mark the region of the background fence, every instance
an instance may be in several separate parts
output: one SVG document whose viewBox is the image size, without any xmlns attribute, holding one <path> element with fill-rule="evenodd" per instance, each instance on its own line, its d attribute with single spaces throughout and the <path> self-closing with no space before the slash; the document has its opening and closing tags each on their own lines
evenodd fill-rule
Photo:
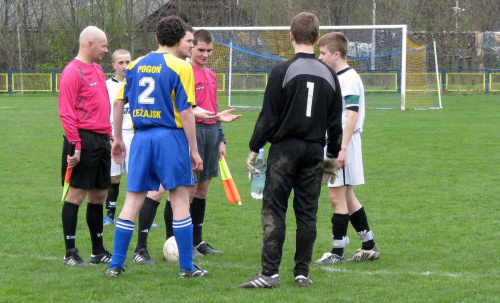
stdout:
<svg viewBox="0 0 500 303">
<path fill-rule="evenodd" d="M 5 93 L 11 94 L 16 93 L 58 93 L 59 89 L 58 83 L 62 71 L 40 70 L 27 70 L 23 71 L 17 70 L 4 71 L 0 70 L 0 94 Z M 441 70 L 439 75 L 443 93 L 472 92 L 484 93 L 495 92 L 500 92 L 500 70 Z M 360 72 L 360 75 L 364 82 L 366 92 L 398 92 L 400 88 L 400 76 L 397 71 L 391 72 Z M 233 91 L 251 92 L 256 90 L 257 86 L 263 91 L 267 82 L 267 73 L 258 72 L 254 73 L 235 73 L 231 76 L 242 78 L 242 84 L 232 88 Z M 221 73 L 217 73 L 218 83 L 218 90 L 222 92 L 228 90 L 228 75 Z M 113 71 L 106 71 L 106 77 L 110 77 L 114 74 Z M 262 84 L 260 86 L 255 84 L 256 81 Z M 407 89 L 412 88 L 407 82 Z"/>
</svg>

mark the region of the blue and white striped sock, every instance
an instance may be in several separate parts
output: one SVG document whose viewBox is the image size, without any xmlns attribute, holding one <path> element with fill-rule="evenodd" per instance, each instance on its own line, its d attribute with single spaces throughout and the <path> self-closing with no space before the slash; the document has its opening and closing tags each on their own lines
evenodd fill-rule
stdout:
<svg viewBox="0 0 500 303">
<path fill-rule="evenodd" d="M 135 223 L 125 220 L 117 219 L 114 237 L 114 245 L 113 249 L 112 260 L 109 267 L 112 268 L 123 269 L 131 239 L 134 231 Z"/>
<path fill-rule="evenodd" d="M 179 263 L 180 269 L 188 271 L 193 271 L 194 267 L 192 262 L 193 254 L 193 229 L 192 220 L 190 216 L 186 218 L 181 220 L 173 220 L 173 230 L 176 241 L 178 246 L 179 256 Z"/>
</svg>

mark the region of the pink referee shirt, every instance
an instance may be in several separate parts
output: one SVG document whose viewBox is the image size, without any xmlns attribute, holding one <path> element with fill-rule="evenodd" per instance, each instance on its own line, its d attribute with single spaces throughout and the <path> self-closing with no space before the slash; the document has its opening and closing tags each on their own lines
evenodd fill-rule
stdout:
<svg viewBox="0 0 500 303">
<path fill-rule="evenodd" d="M 217 105 L 217 82 L 216 77 L 214 72 L 204 66 L 203 70 L 193 66 L 194 77 L 195 83 L 195 95 L 196 105 L 208 111 L 216 113 L 218 112 Z M 196 122 L 207 124 L 215 124 L 217 121 L 204 121 L 200 119 L 196 119 Z"/>
<path fill-rule="evenodd" d="M 59 86 L 59 108 L 60 118 L 67 138 L 69 142 L 75 142 L 77 151 L 81 149 L 81 140 L 78 133 L 79 129 L 89 130 L 99 134 L 107 134 L 112 137 L 112 130 L 110 122 L 110 115 L 111 111 L 108 92 L 105 81 L 105 76 L 101 67 L 95 62 L 92 66 L 78 60 L 73 59 L 64 69 L 61 76 Z"/>
</svg>

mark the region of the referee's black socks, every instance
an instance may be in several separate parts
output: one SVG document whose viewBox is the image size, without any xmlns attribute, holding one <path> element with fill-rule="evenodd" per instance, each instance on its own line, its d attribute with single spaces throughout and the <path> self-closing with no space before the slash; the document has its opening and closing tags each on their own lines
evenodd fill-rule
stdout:
<svg viewBox="0 0 500 303">
<path fill-rule="evenodd" d="M 196 246 L 200 244 L 203 240 L 202 235 L 202 231 L 205 214 L 206 204 L 206 199 L 194 198 L 190 206 L 190 210 L 193 226 L 193 245 Z"/>
<path fill-rule="evenodd" d="M 62 212 L 62 217 L 63 231 L 66 249 L 67 250 L 75 248 L 75 237 L 77 225 L 79 205 L 75 204 L 65 201 L 63 205 Z"/>
<path fill-rule="evenodd" d="M 89 228 L 92 245 L 92 254 L 96 255 L 100 254 L 104 252 L 103 239 L 102 240 L 103 232 L 103 204 L 97 204 L 87 203 L 87 212 L 86 214 L 87 224 Z"/>
<path fill-rule="evenodd" d="M 139 213 L 139 218 L 138 225 L 139 229 L 137 245 L 135 251 L 136 252 L 143 248 L 147 248 L 147 241 L 149 233 L 151 226 L 154 221 L 156 214 L 157 209 L 160 203 L 148 197 L 146 197 L 143 205 Z"/>
</svg>

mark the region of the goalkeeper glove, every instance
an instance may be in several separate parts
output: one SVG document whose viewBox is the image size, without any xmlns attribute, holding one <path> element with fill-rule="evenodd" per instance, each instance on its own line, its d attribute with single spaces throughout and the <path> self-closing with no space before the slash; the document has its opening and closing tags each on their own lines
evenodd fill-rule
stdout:
<svg viewBox="0 0 500 303">
<path fill-rule="evenodd" d="M 251 151 L 250 152 L 246 160 L 247 167 L 251 174 L 257 177 L 258 177 L 261 175 L 261 171 L 260 170 L 255 168 L 255 161 L 259 153 L 258 153 Z"/>
<path fill-rule="evenodd" d="M 327 155 L 325 159 L 324 158 L 323 169 L 323 175 L 321 183 L 323 184 L 334 183 L 336 179 L 337 175 L 337 159 L 328 156 L 332 156 L 327 154 Z"/>
</svg>

